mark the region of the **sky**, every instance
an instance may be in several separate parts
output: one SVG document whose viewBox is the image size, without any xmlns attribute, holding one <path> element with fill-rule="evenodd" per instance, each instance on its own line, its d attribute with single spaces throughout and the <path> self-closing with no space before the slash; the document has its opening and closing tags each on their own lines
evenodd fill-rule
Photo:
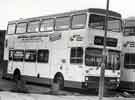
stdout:
<svg viewBox="0 0 135 100">
<path fill-rule="evenodd" d="M 0 13 L 1 11 L 0 18 L 0 30 L 8 28 L 7 27 L 8 21 L 15 20 L 17 20 L 21 18 L 28 18 L 33 17 L 42 16 L 46 15 L 59 13 L 66 12 L 74 10 L 80 10 L 90 8 L 101 8 L 105 9 L 106 7 L 106 1 L 108 0 L 0 0 Z M 128 17 L 135 16 L 135 0 L 110 0 L 110 2 L 109 9 L 120 13 L 122 14 L 122 18 L 126 18 Z"/>
</svg>

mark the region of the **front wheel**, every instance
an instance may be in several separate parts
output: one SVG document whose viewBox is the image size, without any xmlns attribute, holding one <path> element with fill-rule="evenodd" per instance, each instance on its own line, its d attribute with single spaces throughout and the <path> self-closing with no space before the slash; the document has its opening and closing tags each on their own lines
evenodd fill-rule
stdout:
<svg viewBox="0 0 135 100">
<path fill-rule="evenodd" d="M 56 84 L 56 87 L 61 90 L 64 89 L 64 79 L 62 75 L 60 74 L 56 75 L 56 76 L 54 80 L 54 84 Z"/>
</svg>

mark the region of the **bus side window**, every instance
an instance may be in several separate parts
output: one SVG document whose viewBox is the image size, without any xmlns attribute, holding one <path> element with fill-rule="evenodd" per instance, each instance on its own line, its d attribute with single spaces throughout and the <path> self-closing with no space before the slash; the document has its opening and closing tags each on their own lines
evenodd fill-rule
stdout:
<svg viewBox="0 0 135 100">
<path fill-rule="evenodd" d="M 84 28 L 86 24 L 86 14 L 80 14 L 76 15 L 73 15 L 72 18 L 72 26 L 70 26 L 74 29 L 77 29 Z"/>
<path fill-rule="evenodd" d="M 23 61 L 24 59 L 24 50 L 14 50 L 13 53 L 13 60 L 16 61 Z"/>
<path fill-rule="evenodd" d="M 60 17 L 56 18 L 55 29 L 56 30 L 65 30 L 70 28 L 70 17 L 68 16 L 64 17 Z"/>
<path fill-rule="evenodd" d="M 36 50 L 26 50 L 25 53 L 25 61 L 28 62 L 36 62 Z"/>
<path fill-rule="evenodd" d="M 19 23 L 17 24 L 16 33 L 25 33 L 26 31 L 27 23 L 26 23 L 22 22 L 24 23 Z"/>
<path fill-rule="evenodd" d="M 39 30 L 39 25 L 40 21 L 31 21 L 33 22 L 29 22 L 28 25 L 27 32 L 38 32 Z"/>
<path fill-rule="evenodd" d="M 13 50 L 9 50 L 9 60 L 13 60 Z"/>
<path fill-rule="evenodd" d="M 15 32 L 16 24 L 9 24 L 8 27 L 8 31 L 7 29 L 8 34 L 14 34 Z"/>
<path fill-rule="evenodd" d="M 54 29 L 54 19 L 45 19 L 41 21 L 40 30 L 42 32 L 46 31 L 44 32 L 46 32 L 55 30 Z"/>
<path fill-rule="evenodd" d="M 42 63 L 48 63 L 49 55 L 49 50 L 38 50 L 37 62 Z"/>
<path fill-rule="evenodd" d="M 70 59 L 70 63 L 75 64 L 82 64 L 83 62 L 83 48 L 81 47 L 73 47 L 72 49 L 71 47 Z"/>
</svg>

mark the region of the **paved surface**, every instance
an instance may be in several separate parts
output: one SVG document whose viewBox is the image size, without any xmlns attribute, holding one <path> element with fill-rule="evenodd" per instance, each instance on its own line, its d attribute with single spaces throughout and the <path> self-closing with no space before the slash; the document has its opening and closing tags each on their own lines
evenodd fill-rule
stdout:
<svg viewBox="0 0 135 100">
<path fill-rule="evenodd" d="M 93 90 L 86 91 L 74 89 L 65 89 L 62 91 L 53 92 L 49 86 L 42 86 L 30 84 L 25 84 L 24 86 L 18 87 L 17 86 L 14 81 L 8 80 L 3 80 L 0 76 L 0 100 L 97 100 L 99 99 L 97 95 L 99 94 Z M 103 100 L 135 100 L 135 96 L 133 96 L 129 94 L 126 93 L 122 94 L 116 91 L 106 91 L 105 94 L 105 98 L 104 96 Z M 20 92 L 22 93 L 17 93 Z"/>
<path fill-rule="evenodd" d="M 48 95 L 34 94 L 28 94 L 18 93 L 4 92 L 0 92 L 0 100 L 96 100 L 100 99 L 96 96 L 73 96 L 75 95 L 65 96 L 52 95 Z M 135 98 L 130 98 L 116 97 L 104 97 L 103 100 L 135 100 Z"/>
</svg>

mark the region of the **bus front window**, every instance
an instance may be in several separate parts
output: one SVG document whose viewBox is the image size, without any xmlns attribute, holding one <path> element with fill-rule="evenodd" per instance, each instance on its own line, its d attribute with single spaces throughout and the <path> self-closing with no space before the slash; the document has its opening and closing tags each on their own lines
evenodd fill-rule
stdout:
<svg viewBox="0 0 135 100">
<path fill-rule="evenodd" d="M 85 65 L 88 66 L 93 66 L 97 67 L 100 66 L 100 65 L 102 61 L 102 50 L 101 49 L 91 48 L 86 48 L 85 53 Z"/>
<path fill-rule="evenodd" d="M 120 68 L 120 52 L 109 50 L 107 58 L 107 64 L 106 69 L 119 70 Z"/>
<path fill-rule="evenodd" d="M 91 28 L 103 30 L 105 29 L 105 16 L 98 15 L 94 14 L 91 14 L 89 20 L 89 27 Z M 116 18 L 109 17 L 108 20 L 108 31 L 120 32 L 121 30 L 121 23 L 120 19 L 116 19 Z"/>
<path fill-rule="evenodd" d="M 124 30 L 124 36 L 135 36 L 135 27 L 125 27 Z"/>
<path fill-rule="evenodd" d="M 124 67 L 128 69 L 135 69 L 135 59 L 134 61 L 135 57 L 135 54 L 130 54 L 132 53 L 128 54 L 125 54 L 124 59 Z"/>
<path fill-rule="evenodd" d="M 125 20 L 124 25 L 124 36 L 135 36 L 135 20 Z"/>
</svg>

